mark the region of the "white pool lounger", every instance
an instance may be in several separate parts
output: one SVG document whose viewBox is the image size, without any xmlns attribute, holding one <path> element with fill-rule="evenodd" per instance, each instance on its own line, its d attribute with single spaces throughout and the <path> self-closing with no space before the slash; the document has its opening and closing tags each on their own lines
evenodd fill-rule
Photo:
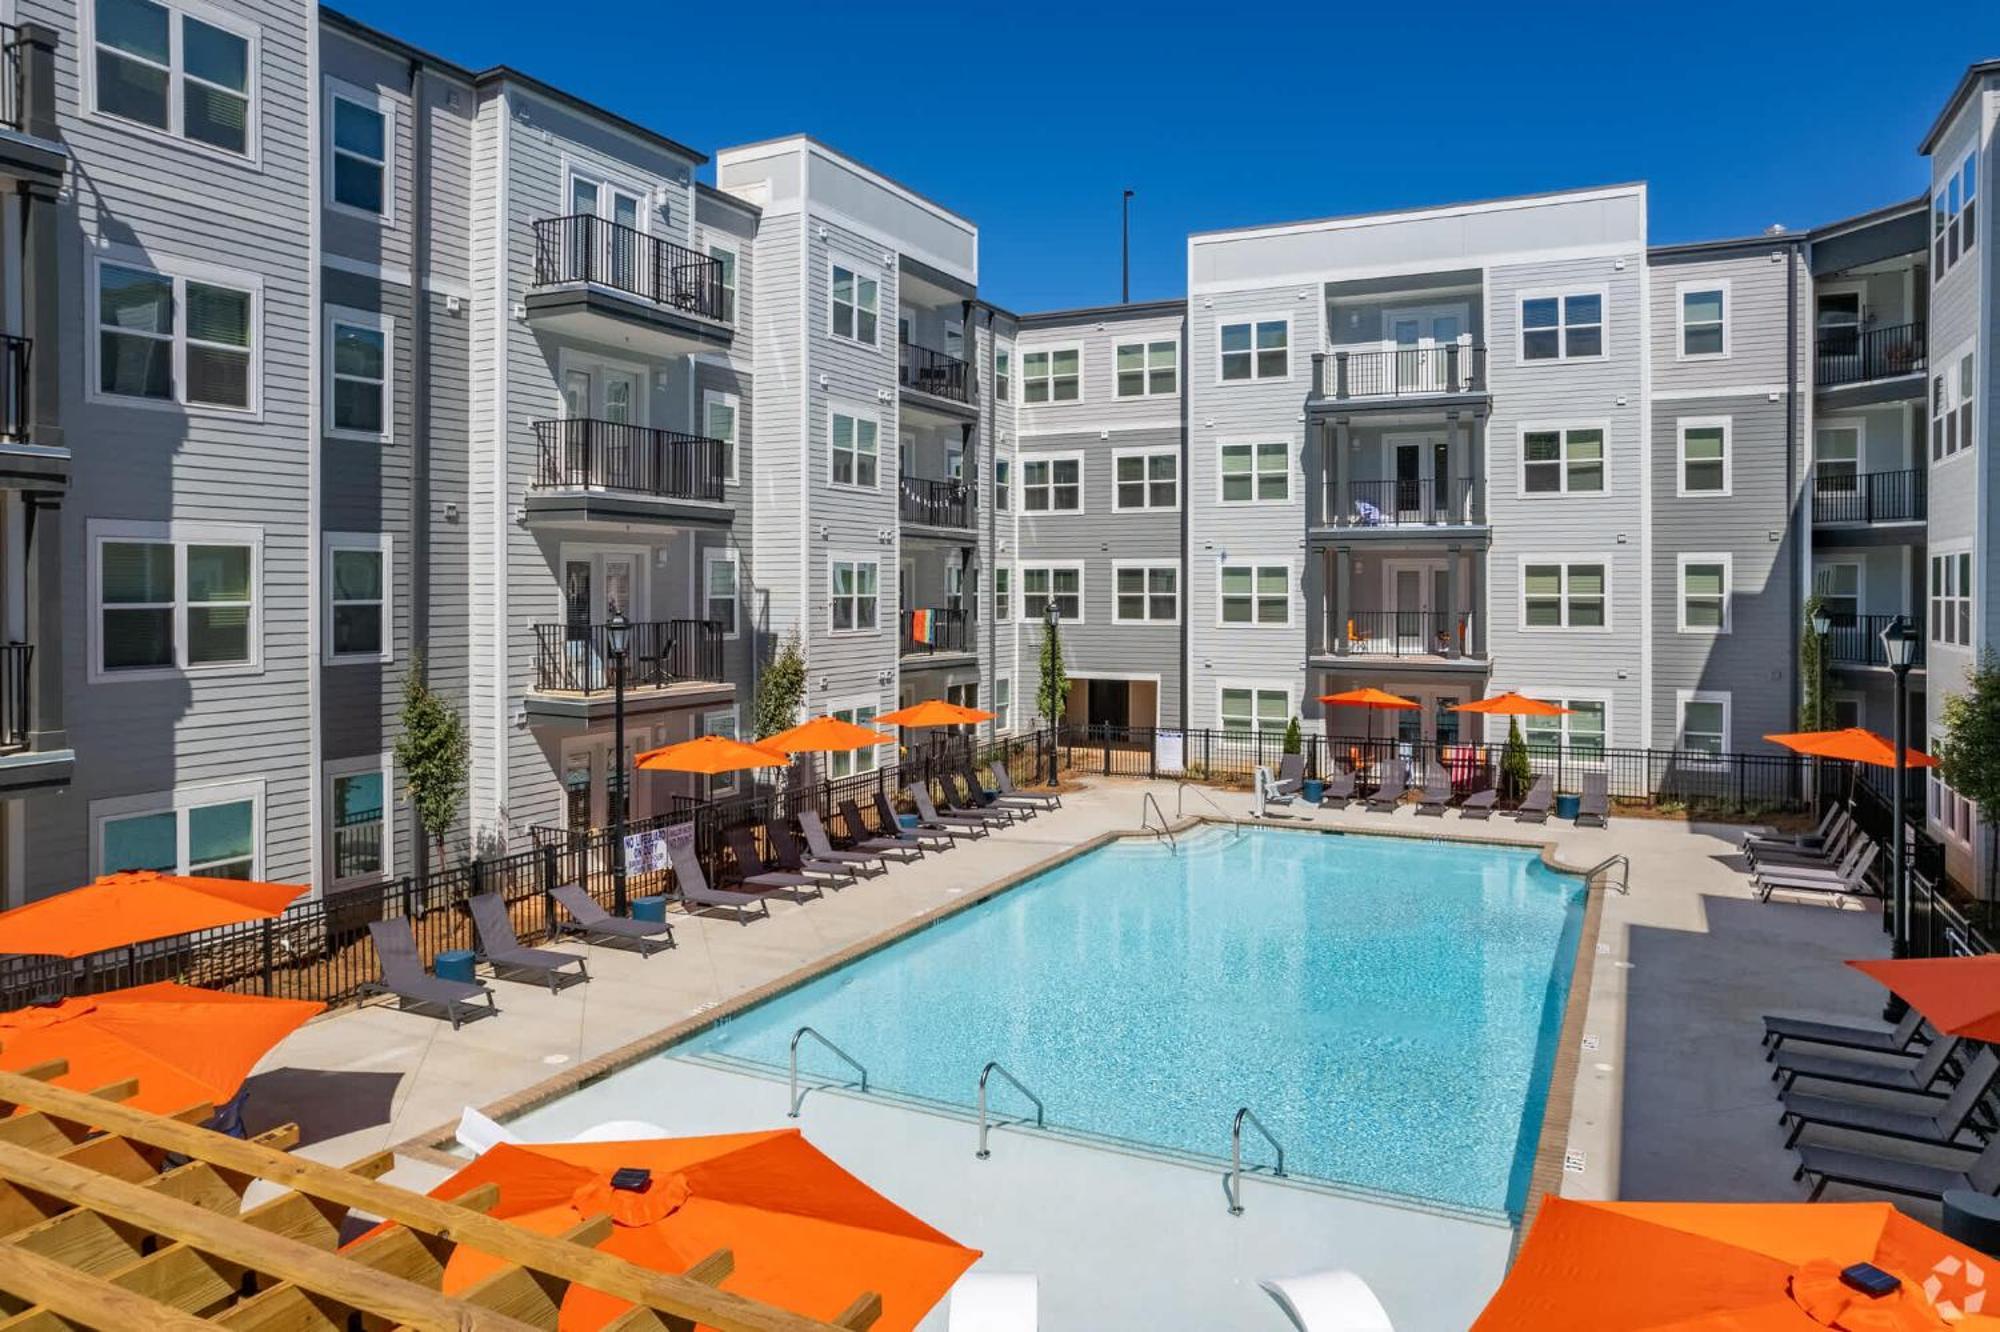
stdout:
<svg viewBox="0 0 2000 1332">
<path fill-rule="evenodd" d="M 1034 1275 L 971 1272 L 964 1276 L 954 1285 L 950 1294 L 948 1332 L 1036 1332 L 1038 1325 L 1038 1281 Z"/>
<path fill-rule="evenodd" d="M 1334 1270 L 1287 1278 L 1261 1280 L 1259 1284 L 1301 1332 L 1394 1332 L 1388 1315 L 1370 1287 L 1360 1276 L 1348 1270 Z"/>
</svg>

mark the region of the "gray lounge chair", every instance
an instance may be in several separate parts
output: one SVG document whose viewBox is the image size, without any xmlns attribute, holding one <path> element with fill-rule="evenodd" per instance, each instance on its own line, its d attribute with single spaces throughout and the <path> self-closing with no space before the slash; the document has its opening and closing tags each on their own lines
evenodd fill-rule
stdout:
<svg viewBox="0 0 2000 1332">
<path fill-rule="evenodd" d="M 808 852 L 783 819 L 773 819 L 766 822 L 766 834 L 772 853 L 773 865 L 778 871 L 821 876 L 836 887 L 856 881 L 861 874 L 882 872 L 886 869 L 877 858 L 858 854 L 850 860 L 845 853 L 839 853 L 833 858 L 823 858 Z"/>
<path fill-rule="evenodd" d="M 888 859 L 905 862 L 923 855 L 920 847 L 893 839 L 872 839 L 862 836 L 852 837 L 850 847 L 843 851 L 834 848 L 825 824 L 815 810 L 802 810 L 799 815 L 800 827 L 813 854 L 822 859 L 839 853 L 868 856 L 886 871 Z M 857 810 L 848 820 L 849 827 L 858 827 L 861 819 Z"/>
<path fill-rule="evenodd" d="M 1600 772 L 1587 772 L 1583 774 L 1578 813 L 1575 820 L 1575 826 L 1581 827 L 1589 825 L 1608 829 L 1610 810 L 1607 774 Z"/>
<path fill-rule="evenodd" d="M 1817 850 L 1824 847 L 1831 836 L 1847 819 L 1846 806 L 1831 803 L 1813 831 L 1794 835 L 1747 833 L 1740 844 L 1745 852 L 1753 854 L 1760 850 Z"/>
<path fill-rule="evenodd" d="M 552 897 L 568 919 L 558 918 L 555 925 L 560 934 L 577 934 L 589 942 L 631 942 L 643 959 L 656 949 L 674 947 L 671 924 L 664 922 L 650 922 L 612 915 L 601 906 L 578 884 L 560 885 L 552 890 Z"/>
<path fill-rule="evenodd" d="M 1001 795 L 1019 800 L 1039 802 L 1045 809 L 1061 808 L 1061 795 L 1053 792 L 1029 792 L 1020 790 L 1014 782 L 1005 761 L 995 761 L 991 766 L 996 789 Z"/>
<path fill-rule="evenodd" d="M 1854 1026 L 1779 1015 L 1764 1015 L 1764 1043 L 1772 1053 L 1767 1053 L 1767 1061 L 1788 1040 L 1883 1054 L 1896 1054 L 1908 1051 L 1919 1038 L 1923 1020 L 1916 1010 L 1910 1009 L 1893 1029 Z"/>
<path fill-rule="evenodd" d="M 1441 818 L 1449 807 L 1453 792 L 1449 774 L 1439 772 L 1428 777 L 1420 794 L 1417 809 L 1418 815 L 1430 814 Z"/>
<path fill-rule="evenodd" d="M 678 893 L 684 908 L 691 912 L 697 908 L 735 911 L 739 923 L 747 925 L 753 915 L 769 918 L 768 902 L 758 894 L 711 888 L 691 845 L 669 842 L 668 851 Z"/>
<path fill-rule="evenodd" d="M 1488 787 L 1469 794 L 1460 804 L 1461 818 L 1483 820 L 1491 818 L 1496 806 L 1498 795 L 1496 788 Z"/>
<path fill-rule="evenodd" d="M 396 996 L 401 1007 L 428 1006 L 442 1009 L 456 1031 L 466 1017 L 498 1016 L 494 992 L 482 983 L 440 979 L 424 970 L 408 917 L 368 921 L 368 930 L 382 968 L 381 980 L 362 983 L 358 990 L 361 997 L 377 993 Z M 484 999 L 485 1008 L 479 1008 L 478 1001 Z"/>
<path fill-rule="evenodd" d="M 498 893 L 487 893 L 470 898 L 467 903 L 473 921 L 478 942 L 478 955 L 492 966 L 496 977 L 522 972 L 538 975 L 554 994 L 566 982 L 588 982 L 586 962 L 582 956 L 523 946 L 516 936 L 504 901 Z"/>
<path fill-rule="evenodd" d="M 803 873 L 775 870 L 764 861 L 755 843 L 754 828 L 744 826 L 725 830 L 723 835 L 735 858 L 742 883 L 745 887 L 788 897 L 794 900 L 824 896 L 823 881 Z"/>
<path fill-rule="evenodd" d="M 918 813 L 920 829 L 929 831 L 948 830 L 958 834 L 977 838 L 990 835 L 992 821 L 982 818 L 957 814 L 941 815 L 937 810 L 926 787 L 919 782 L 906 789 Z"/>
<path fill-rule="evenodd" d="M 1297 796 L 1302 791 L 1305 768 L 1305 761 L 1303 753 L 1286 753 L 1281 756 L 1279 768 L 1274 781 L 1274 793 L 1283 796 Z"/>
<path fill-rule="evenodd" d="M 1026 817 L 1025 812 L 1008 809 L 986 803 L 983 791 L 976 782 L 967 783 L 956 773 L 947 771 L 939 775 L 939 787 L 947 802 L 946 815 L 981 817 L 1001 826 L 1010 826 L 1017 817 Z"/>
<path fill-rule="evenodd" d="M 1775 1056 L 1772 1078 L 1781 1082 L 1780 1091 L 1788 1090 L 1798 1078 L 1897 1091 L 1923 1093 L 1932 1092 L 1939 1080 L 1956 1069 L 1956 1055 L 1961 1041 L 1953 1036 L 1936 1039 L 1914 1063 L 1882 1063 L 1799 1049 L 1781 1051 Z"/>
<path fill-rule="evenodd" d="M 1355 775 L 1351 772 L 1337 772 L 1331 774 L 1326 778 L 1320 802 L 1321 807 L 1333 806 L 1343 808 L 1356 798 Z"/>
<path fill-rule="evenodd" d="M 1040 802 L 987 789 L 975 767 L 968 760 L 959 769 L 959 777 L 962 783 L 971 793 L 968 803 L 982 809 L 1005 811 L 1020 819 L 1031 819 L 1045 808 Z"/>
<path fill-rule="evenodd" d="M 953 829 L 940 825 L 925 826 L 919 813 L 916 826 L 905 826 L 885 792 L 877 791 L 873 798 L 882 830 L 895 830 L 898 836 L 915 840 L 926 849 L 948 849 L 955 847 L 957 834 Z"/>
<path fill-rule="evenodd" d="M 928 849 L 944 849 L 950 845 L 950 836 L 942 834 L 921 834 L 902 829 L 899 822 L 893 818 L 893 808 L 886 816 L 878 811 L 881 827 L 871 832 L 859 805 L 851 799 L 842 799 L 838 807 L 850 843 L 855 849 L 870 850 L 905 862 L 920 858 Z"/>
<path fill-rule="evenodd" d="M 1795 1090 L 1784 1093 L 1780 1123 L 1792 1125 L 1786 1146 L 1793 1146 L 1806 1126 L 1817 1125 L 1942 1146 L 1956 1145 L 1961 1134 L 1973 1126 L 1973 1118 L 2000 1071 L 2000 1054 L 1988 1046 L 1974 1059 L 1948 1097 L 1941 1104 L 1934 1100 L 1896 1105 L 1880 1102 L 1861 1102 L 1799 1093 Z"/>
<path fill-rule="evenodd" d="M 1879 1191 L 1939 1199 L 1948 1191 L 1968 1190 L 1987 1195 L 2000 1192 L 2000 1138 L 1996 1138 L 1962 1169 L 1810 1143 L 1798 1145 L 1799 1165 L 1793 1178 L 1814 1180 L 1808 1201 L 1817 1201 L 1828 1183 L 1840 1183 Z"/>
<path fill-rule="evenodd" d="M 1752 884 L 1761 901 L 1768 901 L 1773 891 L 1826 893 L 1836 896 L 1873 895 L 1865 880 L 1880 850 L 1878 843 L 1864 837 L 1835 871 L 1806 867 L 1777 867 L 1761 868 L 1753 875 Z"/>
<path fill-rule="evenodd" d="M 1402 799 L 1407 787 L 1407 767 L 1403 759 L 1397 758 L 1383 761 L 1379 784 L 1367 799 L 1366 806 L 1369 811 L 1385 810 L 1392 813 Z"/>
<path fill-rule="evenodd" d="M 881 853 L 862 850 L 842 850 L 834 848 L 825 828 L 816 811 L 805 809 L 798 813 L 799 825 L 805 840 L 807 853 L 816 861 L 850 866 L 856 872 L 870 876 L 887 872 L 887 860 Z"/>
<path fill-rule="evenodd" d="M 1819 847 L 1758 846 L 1746 848 L 1745 855 L 1754 868 L 1775 867 L 1832 868 L 1839 864 L 1865 835 L 1856 821 L 1849 819 L 1838 824 L 1829 840 Z"/>
<path fill-rule="evenodd" d="M 1545 823 L 1551 813 L 1554 793 L 1552 779 L 1544 775 L 1535 778 L 1528 792 L 1514 811 L 1514 817 L 1521 822 Z"/>
</svg>

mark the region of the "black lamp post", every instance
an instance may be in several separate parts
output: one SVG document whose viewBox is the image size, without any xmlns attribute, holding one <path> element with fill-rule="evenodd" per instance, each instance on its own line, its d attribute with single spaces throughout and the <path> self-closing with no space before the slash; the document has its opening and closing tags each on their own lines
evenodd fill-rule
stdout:
<svg viewBox="0 0 2000 1332">
<path fill-rule="evenodd" d="M 1052 788 L 1059 784 L 1057 741 L 1058 735 L 1060 701 L 1057 696 L 1058 626 L 1060 612 L 1052 587 L 1045 603 L 1044 617 L 1048 639 L 1045 675 L 1045 690 L 1049 698 L 1050 741 L 1048 779 Z"/>
<path fill-rule="evenodd" d="M 1907 682 L 1919 636 L 1904 615 L 1898 614 L 1879 636 L 1895 680 L 1893 741 L 1895 762 L 1892 795 L 1892 957 L 1908 957 L 1910 944 L 1909 898 L 1904 807 L 1907 760 Z M 1893 1008 L 1895 1020 L 1900 1020 L 1904 1004 L 1894 995 L 1887 1013 Z"/>
<path fill-rule="evenodd" d="M 1825 690 L 1827 681 L 1826 656 L 1832 620 L 1822 605 L 1815 605 L 1810 617 L 1810 629 L 1813 635 L 1816 651 L 1814 659 L 1814 678 L 1811 682 L 1814 713 L 1810 718 L 1803 719 L 1802 730 L 1824 730 L 1827 725 L 1827 705 Z M 1820 798 L 1820 771 L 1817 758 L 1813 758 L 1811 766 L 1813 785 L 1811 806 L 1816 816 L 1819 812 Z"/>
<path fill-rule="evenodd" d="M 624 696 L 626 662 L 629 643 L 630 624 L 622 612 L 614 608 L 605 623 L 607 646 L 612 667 L 614 698 L 614 748 L 612 763 L 615 780 L 611 787 L 615 910 L 622 916 L 627 908 L 626 858 L 624 845 L 627 809 L 626 794 L 629 780 L 625 751 Z"/>
</svg>

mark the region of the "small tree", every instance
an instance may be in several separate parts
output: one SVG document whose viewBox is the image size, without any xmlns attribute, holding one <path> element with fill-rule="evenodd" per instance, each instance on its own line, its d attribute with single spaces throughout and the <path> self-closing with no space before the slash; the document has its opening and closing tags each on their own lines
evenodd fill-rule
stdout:
<svg viewBox="0 0 2000 1332">
<path fill-rule="evenodd" d="M 394 755 L 406 778 L 406 793 L 422 832 L 432 839 L 440 872 L 445 868 L 446 836 L 458 814 L 469 784 L 469 747 L 464 723 L 456 707 L 429 687 L 421 655 L 415 655 L 405 672 L 402 730 Z"/>
<path fill-rule="evenodd" d="M 1527 747 L 1517 718 L 1510 718 L 1508 738 L 1504 748 L 1501 766 L 1501 780 L 1503 792 L 1509 799 L 1520 799 L 1534 780 Z"/>
<path fill-rule="evenodd" d="M 1813 630 L 1813 619 L 1824 607 L 1824 596 L 1816 590 L 1805 599 L 1803 625 L 1799 640 L 1799 671 L 1801 683 L 1800 729 L 1807 731 L 1831 729 L 1834 721 L 1829 691 L 1827 648 L 1824 638 Z"/>
<path fill-rule="evenodd" d="M 1037 705 L 1039 718 L 1046 718 L 1053 712 L 1060 715 L 1067 702 L 1069 691 L 1069 678 L 1066 672 L 1058 631 L 1045 624 L 1039 657 Z"/>
<path fill-rule="evenodd" d="M 1282 753 L 1287 754 L 1298 754 L 1303 753 L 1302 732 L 1299 718 L 1295 716 L 1290 719 L 1283 738 Z"/>
<path fill-rule="evenodd" d="M 794 725 L 806 692 L 806 666 L 799 632 L 795 627 L 781 643 L 772 661 L 758 680 L 754 705 L 754 739 L 762 739 L 788 729 Z"/>
<path fill-rule="evenodd" d="M 1936 752 L 1940 776 L 1958 795 L 1974 803 L 1987 827 L 1989 839 L 1989 890 L 1986 896 L 1990 899 L 1993 862 L 2000 853 L 1993 840 L 2000 832 L 1993 818 L 2000 815 L 2000 659 L 1990 649 L 1983 651 L 1976 666 L 1968 673 L 1964 690 L 1946 697 L 1940 713 L 1942 731 Z"/>
</svg>

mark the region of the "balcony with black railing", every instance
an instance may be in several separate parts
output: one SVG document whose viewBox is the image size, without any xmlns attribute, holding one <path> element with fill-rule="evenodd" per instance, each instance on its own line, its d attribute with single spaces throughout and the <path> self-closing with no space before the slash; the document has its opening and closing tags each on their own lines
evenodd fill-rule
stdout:
<svg viewBox="0 0 2000 1332">
<path fill-rule="evenodd" d="M 722 502 L 728 466 L 728 447 L 723 440 L 613 421 L 575 418 L 534 422 L 538 453 L 536 490 L 596 490 L 665 499 Z"/>
<path fill-rule="evenodd" d="M 1866 615 L 1833 615 L 1827 636 L 1828 659 L 1834 666 L 1887 668 L 1889 664 L 1881 635 L 1897 617 L 1893 615 L 1870 614 Z M 1912 662 L 1913 667 L 1922 668 L 1925 664 L 1925 629 L 1920 617 L 1910 616 L 1910 624 L 1916 634 Z"/>
<path fill-rule="evenodd" d="M 1823 389 L 1923 373 L 1927 366 L 1925 326 L 1921 321 L 1897 325 L 1869 328 L 1846 326 L 1820 329 L 1815 339 L 1815 386 Z"/>
<path fill-rule="evenodd" d="M 723 682 L 723 625 L 713 621 L 690 619 L 629 623 L 623 681 L 628 690 L 662 689 L 689 682 Z M 535 691 L 545 694 L 607 694 L 615 686 L 609 627 L 605 623 L 573 623 L 536 624 Z"/>
<path fill-rule="evenodd" d="M 1920 468 L 1864 473 L 1830 470 L 1823 466 L 1815 472 L 1813 487 L 1813 517 L 1816 525 L 1842 525 L 1921 522 L 1926 520 L 1928 473 Z"/>
<path fill-rule="evenodd" d="M 900 342 L 899 347 L 899 382 L 901 386 L 958 404 L 971 405 L 976 401 L 976 380 L 970 364 L 956 356 L 908 342 Z"/>
<path fill-rule="evenodd" d="M 534 222 L 536 244 L 534 283 L 538 288 L 574 284 L 608 288 L 679 314 L 724 323 L 731 315 L 722 261 L 685 246 L 594 215 L 578 214 Z"/>
<path fill-rule="evenodd" d="M 972 488 L 962 480 L 903 476 L 900 480 L 899 511 L 903 522 L 930 527 L 967 530 L 973 528 L 973 503 Z"/>
<path fill-rule="evenodd" d="M 901 611 L 900 653 L 904 656 L 923 656 L 954 653 L 970 653 L 974 648 L 971 619 L 966 608 L 913 608 Z"/>
<path fill-rule="evenodd" d="M 0 334 L 0 439 L 15 441 L 28 441 L 31 427 L 30 398 L 30 379 L 33 343 L 29 338 Z"/>
<path fill-rule="evenodd" d="M 1485 392 L 1485 346 L 1462 340 L 1443 344 L 1386 348 L 1335 348 L 1313 357 L 1313 397 L 1332 400 L 1403 399 L 1479 394 Z"/>
<path fill-rule="evenodd" d="M 1328 481 L 1325 491 L 1326 526 L 1345 528 L 1410 528 L 1466 526 L 1484 524 L 1483 485 L 1476 477 Z"/>
<path fill-rule="evenodd" d="M 1337 656 L 1438 660 L 1479 659 L 1484 655 L 1471 610 L 1456 613 L 1419 610 L 1350 610 L 1340 625 L 1334 626 L 1325 652 Z"/>
<path fill-rule="evenodd" d="M 0 645 L 0 753 L 26 748 L 31 737 L 31 671 L 34 653 L 33 644 L 16 642 Z"/>
</svg>

